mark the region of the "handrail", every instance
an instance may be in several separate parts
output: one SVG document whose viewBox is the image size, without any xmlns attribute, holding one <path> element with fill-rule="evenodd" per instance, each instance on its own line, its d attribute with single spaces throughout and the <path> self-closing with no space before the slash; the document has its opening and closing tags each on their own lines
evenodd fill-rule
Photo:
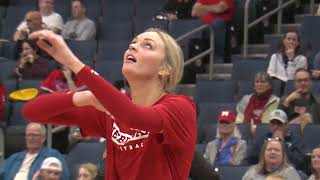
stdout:
<svg viewBox="0 0 320 180">
<path fill-rule="evenodd" d="M 213 73 L 214 55 L 214 32 L 212 27 L 206 24 L 201 26 L 200 26 L 176 38 L 176 40 L 178 43 L 188 38 L 193 35 L 193 34 L 198 33 L 206 29 L 209 29 L 210 33 L 210 48 L 185 61 L 184 66 L 188 66 L 189 65 L 195 61 L 209 54 L 209 79 L 212 80 L 213 78 Z"/>
<path fill-rule="evenodd" d="M 261 22 L 271 16 L 277 13 L 278 13 L 277 18 L 277 33 L 280 34 L 281 32 L 281 27 L 282 11 L 284 8 L 290 5 L 296 1 L 297 0 L 290 0 L 284 3 L 281 2 L 284 0 L 278 0 L 278 7 L 272 10 L 266 14 L 262 16 L 250 23 L 249 22 L 249 7 L 251 0 L 246 0 L 245 6 L 244 9 L 244 27 L 243 52 L 243 56 L 246 58 L 248 54 L 248 32 L 250 28 Z"/>
</svg>

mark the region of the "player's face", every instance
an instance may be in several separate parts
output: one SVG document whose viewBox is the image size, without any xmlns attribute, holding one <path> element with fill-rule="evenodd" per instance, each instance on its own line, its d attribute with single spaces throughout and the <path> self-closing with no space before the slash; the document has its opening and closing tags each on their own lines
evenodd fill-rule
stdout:
<svg viewBox="0 0 320 180">
<path fill-rule="evenodd" d="M 163 41 L 159 35 L 155 32 L 146 32 L 139 35 L 135 38 L 133 40 L 129 46 L 128 50 L 124 54 L 123 60 L 124 60 L 123 64 L 122 71 L 124 75 L 128 81 L 133 80 L 141 80 L 148 81 L 159 80 L 159 73 L 163 67 L 165 56 L 165 45 Z"/>
</svg>

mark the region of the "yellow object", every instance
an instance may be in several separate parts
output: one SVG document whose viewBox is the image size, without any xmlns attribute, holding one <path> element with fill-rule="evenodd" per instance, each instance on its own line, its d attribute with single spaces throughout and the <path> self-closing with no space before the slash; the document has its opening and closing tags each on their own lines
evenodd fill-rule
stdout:
<svg viewBox="0 0 320 180">
<path fill-rule="evenodd" d="M 28 101 L 32 99 L 38 95 L 38 90 L 35 88 L 26 88 L 28 89 L 23 89 L 14 91 L 9 94 L 9 98 L 13 100 Z"/>
</svg>

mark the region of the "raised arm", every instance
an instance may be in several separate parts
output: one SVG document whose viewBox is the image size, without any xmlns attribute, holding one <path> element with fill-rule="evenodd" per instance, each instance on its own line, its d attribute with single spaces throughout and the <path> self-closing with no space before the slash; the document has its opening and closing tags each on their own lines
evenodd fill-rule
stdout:
<svg viewBox="0 0 320 180">
<path fill-rule="evenodd" d="M 48 45 L 45 41 L 40 40 L 36 43 L 59 62 L 72 70 L 76 74 L 78 79 L 83 82 L 103 106 L 106 109 L 114 116 L 116 120 L 126 124 L 130 127 L 146 130 L 152 132 L 161 132 L 169 121 L 173 120 L 174 122 L 185 123 L 196 123 L 192 122 L 195 118 L 195 109 L 193 103 L 189 100 L 181 98 L 177 100 L 175 99 L 168 99 L 168 100 L 156 105 L 148 107 L 141 107 L 136 105 L 124 94 L 119 91 L 108 82 L 101 77 L 94 71 L 84 65 L 71 51 L 67 46 L 62 37 L 48 31 L 38 31 L 31 36 L 35 39 L 44 38 L 52 45 Z M 85 101 L 81 101 L 82 94 L 77 92 L 73 97 L 73 104 L 76 106 L 82 106 Z"/>
</svg>

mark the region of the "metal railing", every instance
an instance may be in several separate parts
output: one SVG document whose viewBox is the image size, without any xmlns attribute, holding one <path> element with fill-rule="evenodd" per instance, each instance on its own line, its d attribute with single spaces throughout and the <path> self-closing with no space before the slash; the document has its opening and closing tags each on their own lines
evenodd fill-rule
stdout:
<svg viewBox="0 0 320 180">
<path fill-rule="evenodd" d="M 204 60 L 200 58 L 202 58 L 208 55 L 209 55 L 209 79 L 212 80 L 213 78 L 213 73 L 214 55 L 214 32 L 213 28 L 209 25 L 203 25 L 201 26 L 196 28 L 180 36 L 175 40 L 179 43 L 180 43 L 184 40 L 189 38 L 193 35 L 197 33 L 201 32 L 207 29 L 209 29 L 210 35 L 210 44 L 209 49 L 208 49 L 185 61 L 184 66 L 187 66 L 199 59 Z"/>
<path fill-rule="evenodd" d="M 297 0 L 290 0 L 284 3 L 283 4 L 283 0 L 278 0 L 278 7 L 274 9 L 262 16 L 250 23 L 249 22 L 249 7 L 251 0 L 246 0 L 245 6 L 244 9 L 244 27 L 243 52 L 243 56 L 246 58 L 248 55 L 248 43 L 249 29 L 266 19 L 273 15 L 277 13 L 277 34 L 279 34 L 281 33 L 282 13 L 283 9 L 295 2 Z M 313 12 L 313 9 L 311 9 L 311 12 Z M 314 8 L 314 4 L 313 2 L 313 6 Z M 313 1 L 314 3 L 314 0 L 310 0 Z"/>
</svg>

